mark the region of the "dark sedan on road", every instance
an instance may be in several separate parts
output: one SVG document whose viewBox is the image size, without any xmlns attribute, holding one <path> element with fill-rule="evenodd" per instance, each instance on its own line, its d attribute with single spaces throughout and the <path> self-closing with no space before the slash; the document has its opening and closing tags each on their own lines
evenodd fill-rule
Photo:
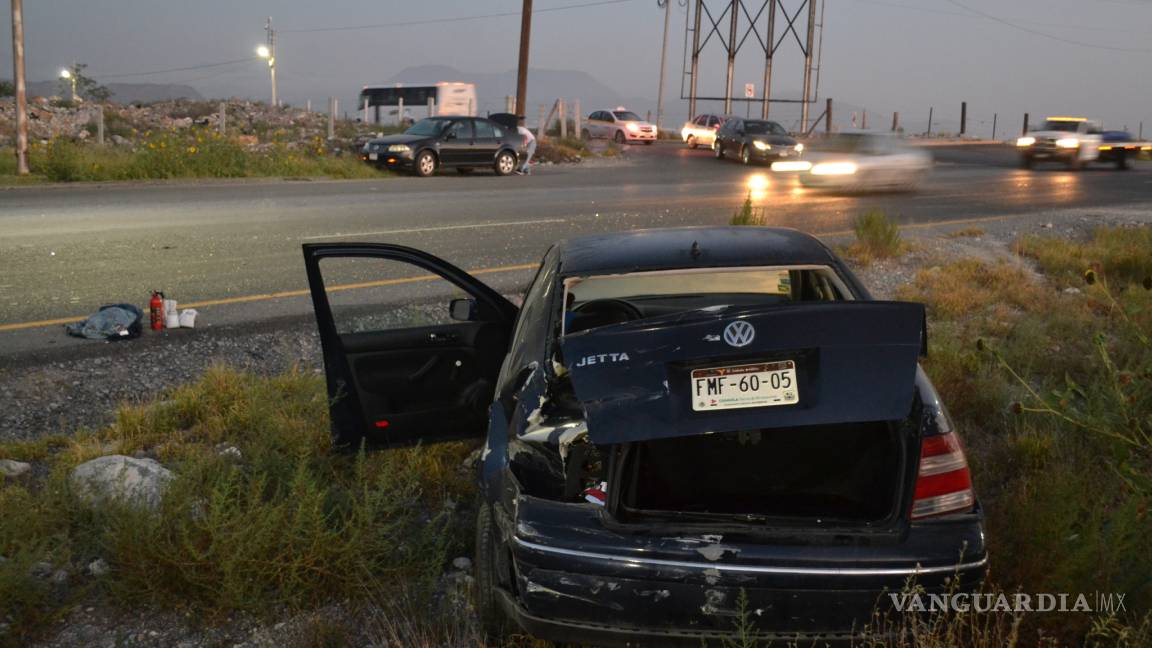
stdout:
<svg viewBox="0 0 1152 648">
<path fill-rule="evenodd" d="M 441 168 L 454 168 L 461 173 L 467 173 L 478 167 L 491 167 L 497 175 L 510 175 L 516 168 L 523 152 L 524 138 L 516 131 L 486 118 L 445 116 L 428 118 L 416 123 L 403 133 L 369 140 L 361 150 L 361 158 L 368 163 L 384 168 L 406 170 L 423 177 L 431 175 Z"/>
<path fill-rule="evenodd" d="M 722 160 L 733 155 L 744 164 L 793 159 L 803 154 L 804 146 L 791 137 L 781 125 L 773 121 L 748 119 L 731 116 L 716 132 L 713 148 L 716 158 Z"/>
<path fill-rule="evenodd" d="M 697 646 L 732 635 L 741 608 L 750 614 L 760 639 L 810 644 L 851 639 L 887 599 L 913 579 L 929 593 L 965 591 L 983 575 L 987 558 L 980 509 L 957 431 L 917 360 L 926 348 L 925 309 L 919 304 L 873 300 L 839 257 L 815 238 L 793 230 L 748 227 L 647 230 L 577 237 L 548 249 L 519 307 L 473 276 L 421 250 L 381 243 L 322 243 L 303 246 L 323 352 L 334 438 L 337 446 L 405 445 L 483 436 L 475 553 L 476 603 L 487 634 L 520 629 L 542 638 L 571 643 Z M 423 305 L 420 325 L 382 326 L 380 308 L 324 286 L 342 279 L 325 271 L 350 264 L 396 263 L 400 274 L 443 278 L 445 309 Z M 345 324 L 344 308 L 361 308 L 371 326 Z"/>
</svg>

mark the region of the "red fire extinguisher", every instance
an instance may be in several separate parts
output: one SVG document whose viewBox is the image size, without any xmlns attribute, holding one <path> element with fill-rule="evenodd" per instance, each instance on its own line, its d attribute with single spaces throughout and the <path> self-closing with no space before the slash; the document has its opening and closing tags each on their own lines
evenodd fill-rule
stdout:
<svg viewBox="0 0 1152 648">
<path fill-rule="evenodd" d="M 151 329 L 157 331 L 162 330 L 164 324 L 163 301 L 164 293 L 157 291 L 153 291 L 149 304 L 150 316 L 150 323 Z"/>
</svg>

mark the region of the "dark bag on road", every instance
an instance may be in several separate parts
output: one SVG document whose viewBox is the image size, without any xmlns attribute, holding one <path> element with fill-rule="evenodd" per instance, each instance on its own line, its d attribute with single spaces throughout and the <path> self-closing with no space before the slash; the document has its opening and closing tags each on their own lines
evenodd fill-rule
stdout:
<svg viewBox="0 0 1152 648">
<path fill-rule="evenodd" d="M 66 331 L 69 335 L 91 339 L 114 341 L 136 338 L 141 334 L 142 311 L 136 306 L 129 304 L 113 304 L 100 307 L 98 312 L 83 321 L 65 325 Z"/>
</svg>

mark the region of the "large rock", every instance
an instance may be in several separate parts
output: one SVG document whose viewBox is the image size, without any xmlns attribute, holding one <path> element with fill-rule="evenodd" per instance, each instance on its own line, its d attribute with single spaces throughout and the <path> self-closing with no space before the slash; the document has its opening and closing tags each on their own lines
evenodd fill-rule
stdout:
<svg viewBox="0 0 1152 648">
<path fill-rule="evenodd" d="M 0 459 L 0 474 L 6 477 L 15 478 L 27 474 L 31 469 L 31 465 L 27 463 L 8 459 Z"/>
<path fill-rule="evenodd" d="M 136 458 L 120 455 L 111 455 L 97 458 L 79 465 L 70 474 L 71 483 L 80 497 L 86 501 L 94 503 L 102 500 L 109 499 L 137 506 L 153 509 L 159 505 L 169 481 L 173 478 L 173 474 L 154 459 Z"/>
</svg>

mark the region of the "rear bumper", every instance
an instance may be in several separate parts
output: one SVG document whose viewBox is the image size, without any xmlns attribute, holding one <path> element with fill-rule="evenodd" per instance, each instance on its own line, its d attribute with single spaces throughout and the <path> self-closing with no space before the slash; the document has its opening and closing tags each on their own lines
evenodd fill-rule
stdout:
<svg viewBox="0 0 1152 648">
<path fill-rule="evenodd" d="M 515 594 L 503 591 L 505 611 L 526 631 L 542 639 L 604 643 L 648 642 L 654 645 L 700 645 L 701 641 L 733 634 L 742 596 L 746 597 L 745 613 L 765 639 L 848 642 L 868 624 L 874 610 L 891 610 L 888 593 L 900 593 L 911 579 L 930 593 L 973 584 L 983 576 L 986 563 L 979 513 L 912 526 L 902 539 L 878 537 L 848 545 L 827 541 L 820 547 L 797 539 L 777 544 L 705 534 L 671 533 L 660 535 L 609 531 L 598 523 L 598 511 L 578 505 L 536 504 L 522 500 L 517 535 L 508 542 L 515 575 Z"/>
</svg>

